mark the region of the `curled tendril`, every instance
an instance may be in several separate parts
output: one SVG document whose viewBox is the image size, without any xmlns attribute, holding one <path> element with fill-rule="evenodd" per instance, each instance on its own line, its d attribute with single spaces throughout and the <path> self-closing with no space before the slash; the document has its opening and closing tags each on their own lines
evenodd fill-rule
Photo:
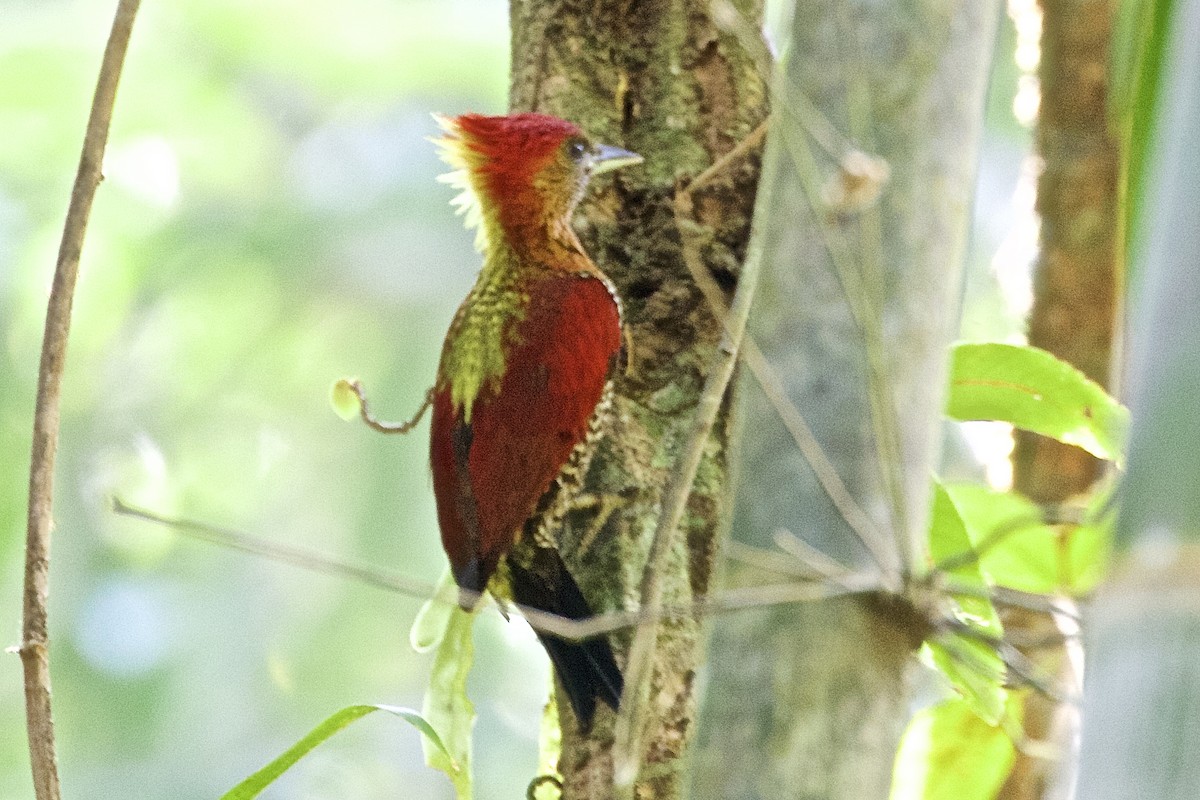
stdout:
<svg viewBox="0 0 1200 800">
<path fill-rule="evenodd" d="M 537 790 L 543 786 L 548 784 L 554 786 L 558 791 L 558 796 L 562 797 L 563 785 L 561 777 L 556 774 L 551 774 L 547 773 L 535 777 L 529 784 L 526 794 L 526 800 L 538 800 L 537 795 Z"/>
</svg>

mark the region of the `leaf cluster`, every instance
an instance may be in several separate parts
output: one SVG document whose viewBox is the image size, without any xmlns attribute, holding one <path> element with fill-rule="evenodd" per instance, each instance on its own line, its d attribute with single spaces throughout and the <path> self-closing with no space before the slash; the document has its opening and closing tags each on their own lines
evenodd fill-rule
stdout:
<svg viewBox="0 0 1200 800">
<path fill-rule="evenodd" d="M 985 800 L 994 797 L 1022 746 L 1018 692 L 1049 691 L 1053 679 L 1038 674 L 1012 643 L 1005 640 L 996 598 L 1008 592 L 1030 604 L 1055 609 L 1053 598 L 1076 598 L 1094 589 L 1105 572 L 1111 538 L 1108 489 L 1101 489 L 1074 509 L 1043 509 L 1021 494 L 967 483 L 945 485 L 934 481 L 929 550 L 938 578 L 946 583 L 952 611 L 924 644 L 922 655 L 952 686 L 956 695 L 918 713 L 908 727 L 897 755 L 892 800 Z M 1080 371 L 1038 348 L 989 343 L 956 345 L 952 353 L 947 415 L 958 421 L 996 420 L 1073 445 L 1120 466 L 1129 424 L 1129 412 Z"/>
</svg>

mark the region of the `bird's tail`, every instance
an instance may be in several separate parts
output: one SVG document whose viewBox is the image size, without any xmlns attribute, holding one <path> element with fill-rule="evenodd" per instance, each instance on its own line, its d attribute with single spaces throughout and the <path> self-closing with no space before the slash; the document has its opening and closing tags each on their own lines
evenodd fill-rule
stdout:
<svg viewBox="0 0 1200 800">
<path fill-rule="evenodd" d="M 598 698 L 616 711 L 623 689 L 623 678 L 607 639 L 598 638 L 580 642 L 568 641 L 552 634 L 540 632 L 536 634 L 549 655 L 582 729 L 586 731 L 591 727 Z M 587 619 L 592 612 L 578 585 L 567 569 L 557 551 L 547 548 L 537 548 L 528 567 L 517 564 L 518 559 L 508 559 L 513 599 L 521 605 L 574 620 Z"/>
</svg>

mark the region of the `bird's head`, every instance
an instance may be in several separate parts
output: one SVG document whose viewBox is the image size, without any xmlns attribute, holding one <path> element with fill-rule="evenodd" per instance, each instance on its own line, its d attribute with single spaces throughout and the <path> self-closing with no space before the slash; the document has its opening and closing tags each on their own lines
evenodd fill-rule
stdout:
<svg viewBox="0 0 1200 800">
<path fill-rule="evenodd" d="M 456 170 L 441 179 L 463 191 L 453 202 L 466 215 L 468 226 L 479 225 L 477 246 L 484 250 L 492 236 L 501 235 L 511 240 L 534 234 L 548 224 L 567 220 L 593 175 L 641 162 L 643 157 L 623 149 L 591 142 L 575 124 L 549 115 L 526 113 L 501 116 L 470 115 L 436 118 L 446 135 L 437 141 L 442 158 Z"/>
</svg>

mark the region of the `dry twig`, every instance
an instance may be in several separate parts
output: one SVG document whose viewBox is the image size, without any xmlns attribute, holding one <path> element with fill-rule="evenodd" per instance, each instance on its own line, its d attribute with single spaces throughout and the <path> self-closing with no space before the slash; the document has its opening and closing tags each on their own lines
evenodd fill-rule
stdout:
<svg viewBox="0 0 1200 800">
<path fill-rule="evenodd" d="M 513 603 L 505 603 L 504 609 L 518 610 L 534 630 L 555 635 L 571 641 L 579 641 L 609 634 L 626 628 L 667 619 L 697 618 L 728 613 L 757 606 L 812 601 L 842 595 L 874 592 L 881 589 L 873 576 L 868 574 L 846 574 L 837 583 L 824 580 L 799 580 L 727 590 L 718 595 L 697 597 L 692 602 L 660 605 L 654 616 L 645 610 L 616 611 L 576 620 Z M 165 526 L 187 537 L 314 572 L 346 578 L 369 586 L 419 599 L 438 598 L 433 584 L 396 573 L 358 564 L 305 548 L 265 540 L 240 531 L 193 520 L 171 517 L 131 505 L 119 498 L 112 498 L 113 511 L 119 515 Z M 477 601 L 485 595 L 461 588 L 448 603 L 460 599 Z M 494 610 L 504 613 L 497 605 Z"/>
<path fill-rule="evenodd" d="M 69 333 L 71 310 L 85 232 L 101 171 L 116 92 L 133 22 L 140 0 L 120 0 L 104 53 L 60 246 L 47 312 L 40 364 L 31 453 L 22 636 L 19 650 L 24 669 L 28 737 L 35 793 L 38 800 L 57 800 L 60 796 L 50 696 L 47 607 L 50 542 L 53 524 L 52 505 L 54 467 L 60 429 L 60 393 Z"/>
</svg>

